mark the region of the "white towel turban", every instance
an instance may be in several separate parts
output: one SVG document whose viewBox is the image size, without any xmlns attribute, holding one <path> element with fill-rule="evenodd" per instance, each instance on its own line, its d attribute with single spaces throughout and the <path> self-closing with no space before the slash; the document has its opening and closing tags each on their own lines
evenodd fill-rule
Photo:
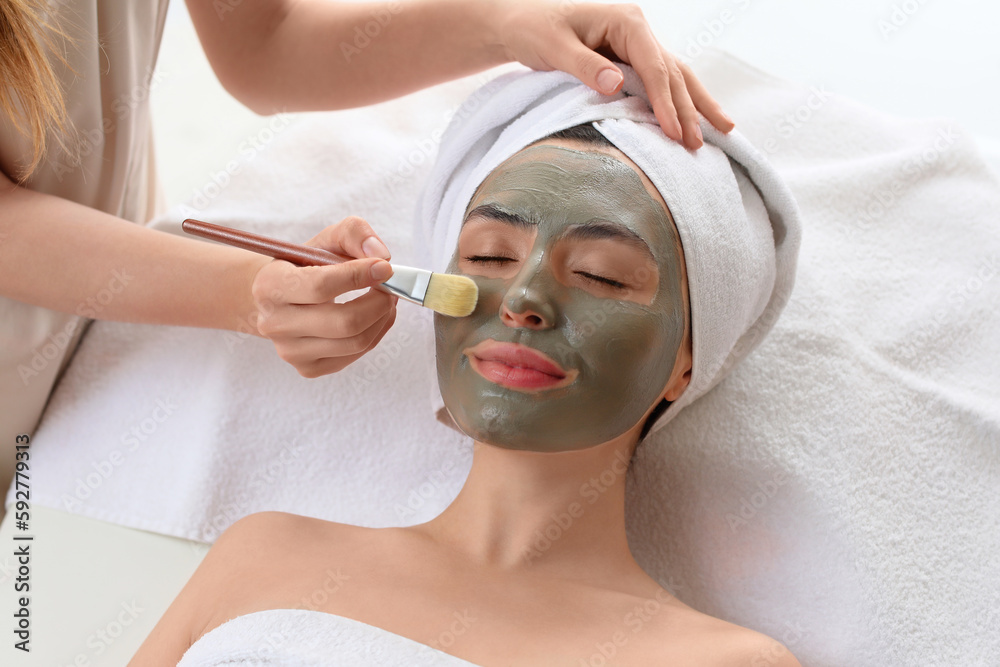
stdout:
<svg viewBox="0 0 1000 667">
<path fill-rule="evenodd" d="M 439 154 L 417 206 L 416 244 L 433 271 L 444 272 L 456 247 L 466 207 L 478 186 L 494 168 L 528 145 L 552 133 L 589 121 L 648 176 L 666 202 L 677 228 L 685 257 L 690 300 L 693 361 L 691 383 L 658 419 L 652 429 L 660 428 L 684 407 L 710 390 L 764 338 L 788 301 L 793 284 L 801 232 L 799 211 L 789 189 L 768 161 L 737 129 L 725 135 L 699 117 L 705 144 L 693 152 L 664 134 L 655 118 L 640 78 L 631 67 L 620 63 L 625 78 L 621 92 L 610 97 L 597 93 L 566 72 L 517 71 L 503 74 L 475 91 L 459 108 L 442 137 Z"/>
</svg>

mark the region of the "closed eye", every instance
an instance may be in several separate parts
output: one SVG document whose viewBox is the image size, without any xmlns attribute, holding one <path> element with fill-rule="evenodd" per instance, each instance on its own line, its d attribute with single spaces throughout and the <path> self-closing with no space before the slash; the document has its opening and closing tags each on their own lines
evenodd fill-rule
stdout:
<svg viewBox="0 0 1000 667">
<path fill-rule="evenodd" d="M 502 256 L 476 255 L 473 255 L 462 258 L 466 261 L 487 266 L 502 266 L 510 262 L 516 261 L 514 258 Z"/>
<path fill-rule="evenodd" d="M 622 290 L 626 288 L 626 284 L 614 280 L 586 272 L 582 271 L 576 271 L 575 273 L 591 281 L 603 284 L 617 290 Z"/>
</svg>

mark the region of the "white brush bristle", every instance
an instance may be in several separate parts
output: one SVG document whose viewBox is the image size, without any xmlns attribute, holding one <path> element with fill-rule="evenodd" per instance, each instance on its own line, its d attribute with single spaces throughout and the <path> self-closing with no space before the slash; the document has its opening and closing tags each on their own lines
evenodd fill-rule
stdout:
<svg viewBox="0 0 1000 667">
<path fill-rule="evenodd" d="M 477 303 L 478 297 L 478 286 L 473 280 L 467 277 L 448 274 L 432 273 L 428 285 L 423 305 L 437 312 L 454 317 L 463 317 L 472 313 Z"/>
</svg>

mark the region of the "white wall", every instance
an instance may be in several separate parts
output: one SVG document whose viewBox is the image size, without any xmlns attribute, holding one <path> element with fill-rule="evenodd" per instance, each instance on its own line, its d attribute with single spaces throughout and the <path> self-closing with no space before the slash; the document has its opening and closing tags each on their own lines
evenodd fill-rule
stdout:
<svg viewBox="0 0 1000 667">
<path fill-rule="evenodd" d="M 724 48 L 764 70 L 795 81 L 817 85 L 893 114 L 912 117 L 950 116 L 981 139 L 981 144 L 1000 155 L 1000 134 L 995 121 L 1000 102 L 1000 3 L 983 0 L 852 0 L 821 2 L 813 0 L 717 0 L 690 2 L 645 0 L 638 2 L 666 47 L 691 62 L 699 43 Z M 255 136 L 266 121 L 243 107 L 222 89 L 208 66 L 182 1 L 172 1 L 158 63 L 161 76 L 152 98 L 160 170 L 170 206 L 189 198 L 229 161 L 239 156 L 239 144 Z"/>
</svg>

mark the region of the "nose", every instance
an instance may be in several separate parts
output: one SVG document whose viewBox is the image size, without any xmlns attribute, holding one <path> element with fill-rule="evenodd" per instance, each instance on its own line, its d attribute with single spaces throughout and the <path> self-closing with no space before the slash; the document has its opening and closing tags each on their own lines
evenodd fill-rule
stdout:
<svg viewBox="0 0 1000 667">
<path fill-rule="evenodd" d="M 513 328 L 546 329 L 551 328 L 555 325 L 557 312 L 553 301 L 555 285 L 555 280 L 544 267 L 536 267 L 525 266 L 505 294 L 500 306 L 500 319 L 506 325 Z"/>
</svg>

